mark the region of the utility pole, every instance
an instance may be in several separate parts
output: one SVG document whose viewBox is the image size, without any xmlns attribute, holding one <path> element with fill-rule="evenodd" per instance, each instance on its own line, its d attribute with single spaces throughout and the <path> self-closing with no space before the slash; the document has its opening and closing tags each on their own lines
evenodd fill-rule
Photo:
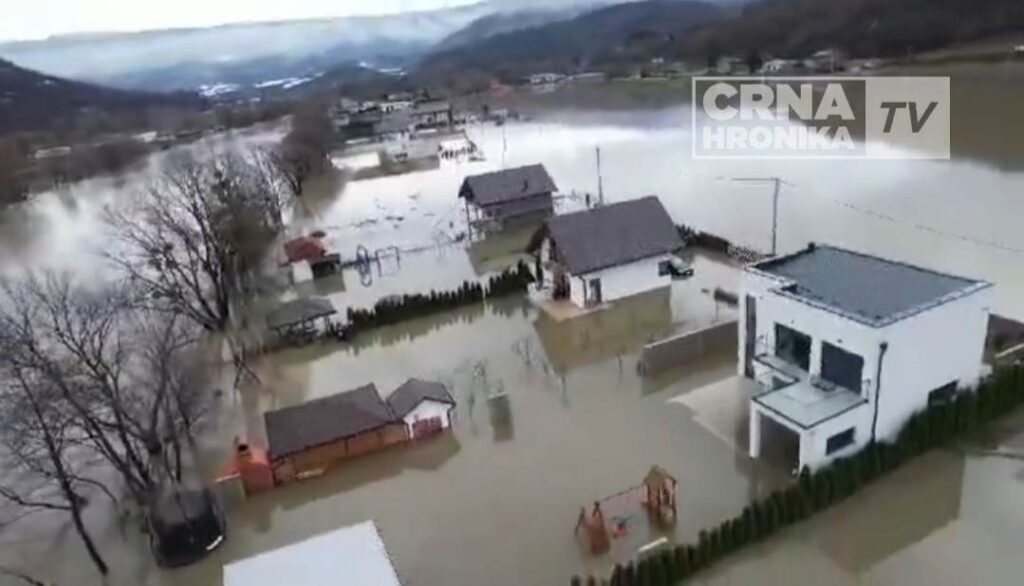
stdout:
<svg viewBox="0 0 1024 586">
<path fill-rule="evenodd" d="M 733 178 L 734 182 L 757 183 L 773 183 L 772 210 L 771 245 L 771 249 L 770 253 L 773 257 L 777 255 L 778 237 L 778 208 L 780 192 L 782 184 L 793 185 L 778 177 L 751 177 L 749 178 Z"/>
<path fill-rule="evenodd" d="M 603 181 L 601 171 L 601 151 L 599 145 L 596 149 L 597 181 L 598 179 L 598 205 L 599 207 L 604 205 L 603 185 Z"/>
</svg>

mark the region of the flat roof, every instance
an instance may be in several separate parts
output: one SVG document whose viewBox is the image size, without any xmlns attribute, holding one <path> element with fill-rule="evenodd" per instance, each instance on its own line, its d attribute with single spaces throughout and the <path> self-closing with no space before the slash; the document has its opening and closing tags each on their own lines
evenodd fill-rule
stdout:
<svg viewBox="0 0 1024 586">
<path fill-rule="evenodd" d="M 771 390 L 751 399 L 776 417 L 781 417 L 803 429 L 810 429 L 833 418 L 868 404 L 867 399 L 852 391 L 840 388 L 826 391 L 815 386 L 805 379 L 801 379 L 789 383 L 776 390 Z"/>
<path fill-rule="evenodd" d="M 883 326 L 990 286 L 987 282 L 961 277 L 832 246 L 811 246 L 799 252 L 750 265 L 747 270 L 765 273 L 787 281 L 778 291 L 873 327 Z"/>
<path fill-rule="evenodd" d="M 402 586 L 374 522 L 367 521 L 226 565 L 224 569 L 224 586 Z"/>
</svg>

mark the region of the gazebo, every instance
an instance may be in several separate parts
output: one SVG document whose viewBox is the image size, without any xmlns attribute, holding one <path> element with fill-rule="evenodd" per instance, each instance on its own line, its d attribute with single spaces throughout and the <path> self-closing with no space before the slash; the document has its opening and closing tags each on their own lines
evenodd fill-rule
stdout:
<svg viewBox="0 0 1024 586">
<path fill-rule="evenodd" d="M 269 314 L 266 319 L 268 327 L 280 336 L 308 336 L 313 334 L 315 321 L 323 318 L 326 330 L 329 326 L 329 318 L 338 312 L 330 300 L 325 298 L 311 297 L 297 299 L 283 304 Z"/>
</svg>

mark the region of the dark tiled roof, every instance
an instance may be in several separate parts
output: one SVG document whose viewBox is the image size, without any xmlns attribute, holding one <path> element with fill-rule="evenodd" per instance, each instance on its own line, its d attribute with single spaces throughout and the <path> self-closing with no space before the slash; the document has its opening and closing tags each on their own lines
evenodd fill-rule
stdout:
<svg viewBox="0 0 1024 586">
<path fill-rule="evenodd" d="M 411 378 L 401 385 L 387 398 L 387 402 L 396 418 L 401 418 L 411 412 L 424 400 L 431 400 L 455 406 L 455 401 L 441 383 L 423 381 L 415 378 Z"/>
<path fill-rule="evenodd" d="M 329 299 L 313 297 L 314 298 L 300 298 L 281 305 L 267 316 L 267 324 L 270 329 L 278 329 L 296 325 L 319 318 L 334 315 L 337 311 Z"/>
<path fill-rule="evenodd" d="M 477 204 L 483 206 L 506 202 L 554 192 L 558 189 L 542 164 L 526 166 L 472 176 L 466 178 L 460 191 L 460 197 L 465 197 Z"/>
<path fill-rule="evenodd" d="M 557 248 L 560 259 L 572 274 L 582 274 L 676 251 L 683 245 L 677 229 L 657 196 L 648 196 L 643 198 L 616 203 L 593 209 L 554 217 L 547 221 L 547 231 Z"/>
<path fill-rule="evenodd" d="M 865 254 L 828 246 L 818 245 L 794 254 L 761 262 L 750 268 L 790 281 L 781 291 L 875 327 L 888 324 L 923 310 L 946 302 L 990 285 L 984 282 L 942 273 Z"/>
<path fill-rule="evenodd" d="M 382 427 L 396 421 L 388 405 L 382 400 L 373 383 L 353 390 L 308 402 L 304 404 L 265 413 L 264 417 L 270 456 L 274 459 L 296 453 L 310 448 L 353 436 Z"/>
<path fill-rule="evenodd" d="M 449 111 L 451 107 L 450 103 L 446 101 L 429 101 L 427 102 L 421 102 L 413 105 L 411 111 L 414 115 L 421 114 L 429 114 Z"/>
</svg>

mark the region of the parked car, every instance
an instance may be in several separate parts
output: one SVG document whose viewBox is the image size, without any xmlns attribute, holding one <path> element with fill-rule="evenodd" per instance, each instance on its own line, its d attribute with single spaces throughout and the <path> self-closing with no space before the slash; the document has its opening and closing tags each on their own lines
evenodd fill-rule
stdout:
<svg viewBox="0 0 1024 586">
<path fill-rule="evenodd" d="M 694 268 L 678 257 L 674 257 L 666 263 L 667 272 L 675 279 L 686 279 L 692 277 L 694 273 Z"/>
</svg>

